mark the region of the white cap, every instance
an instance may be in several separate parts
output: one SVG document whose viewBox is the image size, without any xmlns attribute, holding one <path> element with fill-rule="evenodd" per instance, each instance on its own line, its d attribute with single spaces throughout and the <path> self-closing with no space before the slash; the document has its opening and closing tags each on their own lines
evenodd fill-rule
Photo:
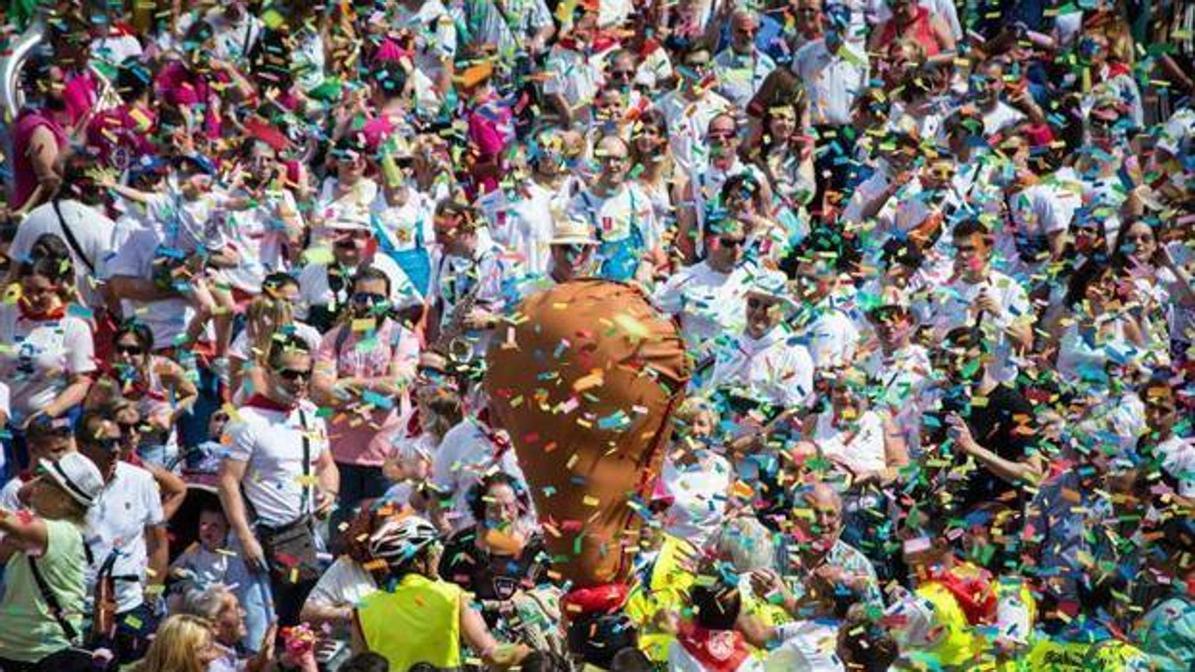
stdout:
<svg viewBox="0 0 1195 672">
<path fill-rule="evenodd" d="M 87 457 L 79 453 L 72 452 L 66 454 L 56 461 L 41 458 L 39 465 L 46 474 L 75 500 L 89 508 L 102 491 L 104 486 L 102 474 L 96 465 Z"/>
<path fill-rule="evenodd" d="M 768 269 L 758 269 L 749 280 L 747 293 L 764 296 L 780 301 L 791 303 L 792 299 L 789 295 L 786 276 L 781 272 Z"/>
</svg>

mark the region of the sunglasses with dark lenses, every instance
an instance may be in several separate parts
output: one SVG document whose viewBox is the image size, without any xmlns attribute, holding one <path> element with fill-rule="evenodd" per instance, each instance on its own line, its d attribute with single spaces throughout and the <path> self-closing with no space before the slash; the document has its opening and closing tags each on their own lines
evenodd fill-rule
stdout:
<svg viewBox="0 0 1195 672">
<path fill-rule="evenodd" d="M 719 239 L 719 243 L 722 247 L 731 248 L 735 248 L 742 247 L 746 242 L 745 237 L 721 236 Z"/>
<path fill-rule="evenodd" d="M 121 447 L 122 437 L 96 437 L 88 440 L 88 444 L 92 446 L 108 452 L 117 452 Z"/>
<path fill-rule="evenodd" d="M 735 137 L 735 132 L 731 131 L 710 131 L 707 136 L 709 140 L 726 140 Z"/>
<path fill-rule="evenodd" d="M 902 318 L 904 313 L 901 308 L 894 306 L 885 306 L 873 310 L 868 314 L 872 322 L 878 324 L 889 324 L 897 322 Z"/>
<path fill-rule="evenodd" d="M 610 77 L 613 79 L 622 79 L 629 80 L 633 78 L 635 72 L 628 70 L 614 70 L 610 72 Z"/>
<path fill-rule="evenodd" d="M 144 353 L 144 349 L 137 345 L 116 344 L 114 347 L 115 352 L 119 354 L 124 354 L 134 356 L 140 355 Z"/>
<path fill-rule="evenodd" d="M 276 374 L 283 379 L 292 382 L 296 382 L 300 380 L 309 381 L 312 374 L 312 369 L 299 370 L 291 369 L 280 369 L 276 370 Z"/>
<path fill-rule="evenodd" d="M 749 297 L 747 300 L 747 307 L 753 310 L 764 310 L 769 308 L 775 303 L 772 301 L 757 297 Z"/>
<path fill-rule="evenodd" d="M 351 297 L 353 304 L 368 306 L 378 305 L 387 301 L 387 297 L 383 294 L 366 292 L 356 292 Z"/>
<path fill-rule="evenodd" d="M 141 433 L 143 428 L 141 422 L 136 422 L 134 423 L 117 423 L 122 433 L 122 437 Z"/>
</svg>

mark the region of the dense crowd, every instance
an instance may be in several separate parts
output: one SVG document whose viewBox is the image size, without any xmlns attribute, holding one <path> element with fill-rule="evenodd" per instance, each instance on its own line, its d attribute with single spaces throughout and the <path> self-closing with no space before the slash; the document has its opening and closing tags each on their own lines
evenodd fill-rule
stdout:
<svg viewBox="0 0 1195 672">
<path fill-rule="evenodd" d="M 525 671 L 1193 670 L 1195 663 L 1195 4 L 1192 0 L 230 0 L 11 0 L 0 7 L 1 268 L 0 335 L 0 672 L 521 669 Z"/>
</svg>

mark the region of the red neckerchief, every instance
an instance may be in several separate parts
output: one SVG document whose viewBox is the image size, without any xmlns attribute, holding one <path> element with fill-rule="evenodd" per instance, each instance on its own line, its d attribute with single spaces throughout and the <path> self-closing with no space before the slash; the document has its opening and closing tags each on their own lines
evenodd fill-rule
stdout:
<svg viewBox="0 0 1195 672">
<path fill-rule="evenodd" d="M 742 634 L 734 630 L 710 630 L 688 622 L 681 624 L 678 640 L 684 649 L 700 663 L 703 669 L 713 672 L 734 672 L 750 655 Z"/>
<path fill-rule="evenodd" d="M 245 406 L 269 410 L 284 412 L 290 412 L 296 409 L 299 404 L 287 405 L 269 398 L 262 394 L 258 393 L 252 396 L 245 404 Z"/>
<path fill-rule="evenodd" d="M 564 596 L 561 601 L 564 613 L 586 614 L 591 613 L 611 613 L 623 607 L 630 589 L 623 583 L 609 583 L 597 586 L 575 589 Z"/>
<path fill-rule="evenodd" d="M 996 615 L 997 599 L 994 582 L 990 573 L 983 569 L 972 565 L 965 565 L 948 569 L 936 568 L 930 571 L 929 579 L 938 583 L 947 589 L 955 598 L 970 624 L 993 623 Z"/>
<path fill-rule="evenodd" d="M 45 312 L 35 312 L 30 310 L 26 301 L 18 300 L 17 303 L 21 318 L 25 320 L 41 322 L 42 321 L 59 320 L 66 316 L 66 306 L 62 305 L 52 310 Z"/>
<path fill-rule="evenodd" d="M 422 430 L 418 406 L 412 411 L 407 423 L 406 430 L 406 438 L 414 438 L 422 435 Z"/>
</svg>

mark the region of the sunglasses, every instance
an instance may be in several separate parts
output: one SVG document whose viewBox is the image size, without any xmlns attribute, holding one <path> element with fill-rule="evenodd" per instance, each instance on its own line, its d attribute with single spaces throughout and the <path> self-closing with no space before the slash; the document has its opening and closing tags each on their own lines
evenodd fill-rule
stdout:
<svg viewBox="0 0 1195 672">
<path fill-rule="evenodd" d="M 123 354 L 135 356 L 143 354 L 144 350 L 140 346 L 132 345 L 116 344 L 114 347 L 115 352 L 119 354 Z"/>
<path fill-rule="evenodd" d="M 720 236 L 718 240 L 722 247 L 731 248 L 739 248 L 746 244 L 746 237 Z"/>
<path fill-rule="evenodd" d="M 713 140 L 724 140 L 732 138 L 736 135 L 734 131 L 712 131 L 707 134 L 708 139 Z"/>
<path fill-rule="evenodd" d="M 109 452 L 116 452 L 120 450 L 121 446 L 122 437 L 96 437 L 88 440 L 87 444 L 96 448 Z"/>
<path fill-rule="evenodd" d="M 299 370 L 291 369 L 280 369 L 275 371 L 279 377 L 290 382 L 296 382 L 300 380 L 309 381 L 312 374 L 312 369 Z"/>
<path fill-rule="evenodd" d="M 626 79 L 628 80 L 633 78 L 635 72 L 628 70 L 614 70 L 610 72 L 610 78 L 615 79 Z"/>
<path fill-rule="evenodd" d="M 765 310 L 776 304 L 775 302 L 770 300 L 756 297 L 749 297 L 747 300 L 747 308 L 754 310 Z"/>
<path fill-rule="evenodd" d="M 387 297 L 383 294 L 366 292 L 356 292 L 351 297 L 352 302 L 357 305 L 370 306 L 381 304 L 387 301 Z"/>
</svg>

